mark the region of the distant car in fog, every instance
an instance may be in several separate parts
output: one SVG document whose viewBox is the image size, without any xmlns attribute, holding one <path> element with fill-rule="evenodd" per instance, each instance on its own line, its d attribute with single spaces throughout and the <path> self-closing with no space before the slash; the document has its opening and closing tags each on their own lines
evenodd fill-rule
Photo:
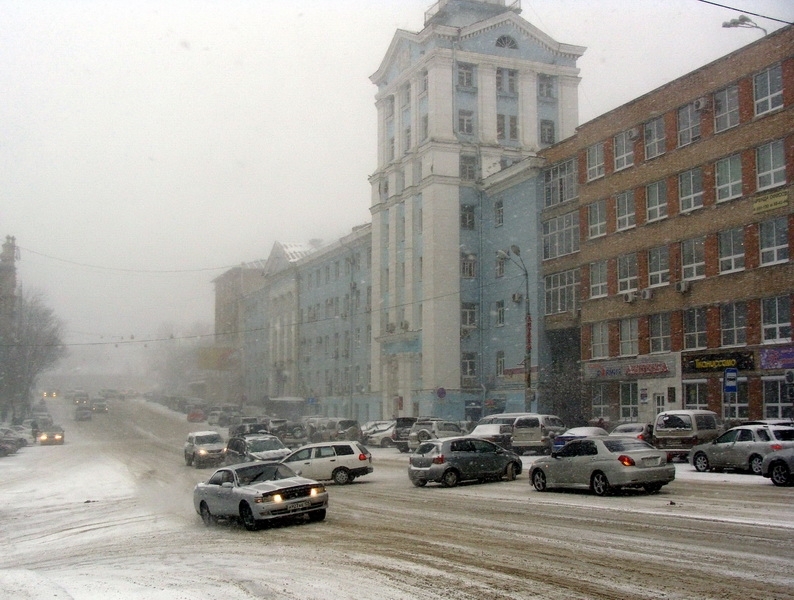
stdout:
<svg viewBox="0 0 794 600">
<path fill-rule="evenodd" d="M 85 421 L 92 420 L 93 412 L 89 405 L 80 405 L 75 408 L 74 417 L 74 421 Z"/>
<path fill-rule="evenodd" d="M 64 444 L 65 438 L 65 433 L 62 427 L 54 425 L 46 428 L 38 433 L 37 441 L 38 441 L 40 445 L 60 445 Z"/>
<path fill-rule="evenodd" d="M 108 412 L 108 406 L 106 400 L 102 399 L 95 399 L 92 403 L 91 408 L 94 413 L 104 413 Z"/>
<path fill-rule="evenodd" d="M 187 467 L 192 465 L 198 468 L 207 465 L 218 465 L 224 460 L 226 444 L 222 437 L 218 432 L 212 431 L 197 431 L 189 434 L 183 448 L 184 458 Z"/>
</svg>

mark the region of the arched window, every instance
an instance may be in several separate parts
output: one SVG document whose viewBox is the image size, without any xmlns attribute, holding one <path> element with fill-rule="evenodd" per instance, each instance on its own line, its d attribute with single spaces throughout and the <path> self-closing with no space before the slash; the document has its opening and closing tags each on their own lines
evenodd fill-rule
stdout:
<svg viewBox="0 0 794 600">
<path fill-rule="evenodd" d="M 496 43 L 496 47 L 512 49 L 518 49 L 518 45 L 514 38 L 504 35 L 506 36 L 501 36 L 497 39 Z"/>
</svg>

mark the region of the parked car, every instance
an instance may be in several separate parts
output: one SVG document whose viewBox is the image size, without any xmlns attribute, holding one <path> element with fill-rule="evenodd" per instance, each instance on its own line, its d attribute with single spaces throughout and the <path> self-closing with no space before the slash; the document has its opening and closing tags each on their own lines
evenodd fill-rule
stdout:
<svg viewBox="0 0 794 600">
<path fill-rule="evenodd" d="M 328 495 L 324 486 L 316 481 L 296 475 L 288 466 L 280 463 L 258 462 L 220 468 L 206 482 L 196 484 L 193 494 L 194 507 L 206 526 L 210 526 L 216 518 L 238 518 L 249 532 L 258 529 L 263 523 L 277 519 L 307 515 L 311 521 L 320 521 L 325 518 L 328 505 Z"/>
<path fill-rule="evenodd" d="M 618 423 L 615 428 L 610 431 L 610 435 L 614 436 L 629 437 L 635 437 L 643 441 L 650 443 L 652 439 L 653 425 L 650 423 L 636 422 Z"/>
<path fill-rule="evenodd" d="M 375 446 L 385 448 L 394 446 L 394 444 L 392 437 L 395 426 L 395 421 L 380 425 L 380 428 L 372 428 L 365 435 L 365 444 L 369 446 Z"/>
<path fill-rule="evenodd" d="M 723 432 L 723 424 L 718 415 L 712 411 L 682 409 L 676 410 L 664 411 L 658 414 L 654 423 L 653 439 L 651 443 L 657 448 L 667 451 L 670 460 L 677 458 L 686 460 L 692 447 L 713 440 Z"/>
<path fill-rule="evenodd" d="M 92 420 L 93 412 L 89 405 L 80 405 L 75 408 L 74 417 L 74 421 L 85 421 Z"/>
<path fill-rule="evenodd" d="M 794 485 L 794 449 L 788 448 L 767 454 L 762 462 L 761 469 L 761 474 L 765 477 L 770 479 L 777 486 L 790 486 Z"/>
<path fill-rule="evenodd" d="M 362 433 L 365 437 L 372 433 L 384 430 L 393 424 L 395 420 L 381 420 L 369 421 L 365 423 L 361 426 Z"/>
<path fill-rule="evenodd" d="M 289 455 L 290 451 L 279 438 L 273 435 L 266 435 L 258 434 L 246 436 L 233 437 L 229 439 L 226 445 L 224 458 L 226 465 L 257 461 L 279 461 Z"/>
<path fill-rule="evenodd" d="M 553 451 L 559 451 L 570 441 L 586 437 L 609 436 L 609 434 L 604 428 L 587 426 L 569 429 L 558 435 L 553 438 Z"/>
<path fill-rule="evenodd" d="M 489 424 L 480 424 L 476 425 L 469 435 L 489 441 L 505 449 L 511 449 L 513 427 L 508 424 L 502 424 L 493 423 Z"/>
<path fill-rule="evenodd" d="M 718 469 L 730 468 L 748 470 L 755 474 L 761 475 L 763 459 L 766 455 L 785 448 L 794 448 L 794 427 L 770 425 L 746 425 L 732 428 L 710 442 L 693 447 L 689 456 L 689 460 L 696 470 L 702 472 Z"/>
<path fill-rule="evenodd" d="M 464 433 L 457 422 L 434 418 L 423 418 L 416 421 L 412 426 L 409 434 L 408 445 L 411 451 L 416 450 L 422 442 L 432 439 L 437 439 L 456 436 L 460 436 Z"/>
<path fill-rule="evenodd" d="M 340 440 L 361 441 L 363 438 L 361 427 L 357 420 L 314 417 L 303 420 L 306 431 L 306 435 L 312 443 Z"/>
<path fill-rule="evenodd" d="M 237 437 L 252 434 L 266 434 L 270 433 L 267 424 L 259 422 L 248 422 L 235 425 L 229 427 L 228 432 L 230 437 Z"/>
<path fill-rule="evenodd" d="M 417 417 L 397 417 L 395 421 L 395 425 L 391 435 L 393 445 L 402 453 L 407 453 L 409 450 L 409 437 L 412 426 L 417 421 Z"/>
<path fill-rule="evenodd" d="M 193 465 L 196 469 L 206 465 L 215 464 L 220 464 L 224 460 L 226 445 L 221 435 L 217 432 L 209 430 L 210 431 L 200 431 L 189 433 L 183 449 L 184 459 L 187 466 Z"/>
<path fill-rule="evenodd" d="M 417 449 L 410 455 L 408 475 L 411 482 L 418 487 L 423 487 L 429 482 L 437 482 L 446 487 L 453 487 L 462 481 L 473 480 L 498 480 L 504 477 L 508 480 L 515 480 L 522 470 L 521 458 L 515 453 L 486 440 L 468 436 L 441 439 L 429 440 L 421 443 Z"/>
<path fill-rule="evenodd" d="M 37 439 L 40 445 L 62 445 L 65 441 L 65 433 L 62 427 L 58 425 L 52 425 L 39 431 Z"/>
<path fill-rule="evenodd" d="M 542 492 L 555 487 L 588 489 L 599 496 L 624 487 L 643 488 L 649 493 L 655 493 L 675 478 L 675 466 L 668 462 L 667 454 L 638 439 L 614 437 L 607 435 L 571 440 L 561 450 L 534 462 L 530 471 L 530 482 L 536 490 Z"/>
<path fill-rule="evenodd" d="M 359 442 L 352 442 L 339 441 L 310 444 L 296 450 L 281 461 L 300 475 L 321 481 L 332 480 L 339 485 L 352 483 L 354 479 L 373 472 L 372 457 L 368 449 Z"/>
<path fill-rule="evenodd" d="M 519 454 L 523 454 L 527 452 L 533 452 L 547 454 L 551 451 L 552 441 L 555 436 L 564 432 L 566 427 L 563 421 L 555 415 L 531 413 L 500 413 L 487 416 L 481 419 L 477 424 L 508 424 L 512 426 L 513 432 L 511 443 L 512 449 Z"/>
<path fill-rule="evenodd" d="M 28 437 L 13 428 L 3 427 L 0 430 L 0 438 L 3 442 L 11 444 L 18 449 L 28 445 Z"/>
</svg>

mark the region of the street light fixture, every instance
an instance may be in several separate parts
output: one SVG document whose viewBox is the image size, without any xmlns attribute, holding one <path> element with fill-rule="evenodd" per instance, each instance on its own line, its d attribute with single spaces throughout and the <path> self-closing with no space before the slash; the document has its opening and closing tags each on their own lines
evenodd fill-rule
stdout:
<svg viewBox="0 0 794 600">
<path fill-rule="evenodd" d="M 758 25 L 748 17 L 742 14 L 737 18 L 732 19 L 729 21 L 723 22 L 722 27 L 725 28 L 756 28 L 763 31 L 764 35 L 767 35 L 767 30 L 763 28 Z"/>
<path fill-rule="evenodd" d="M 531 337 L 532 333 L 531 326 L 532 322 L 531 320 L 529 286 L 529 275 L 527 267 L 521 256 L 521 251 L 518 245 L 511 245 L 510 251 L 497 250 L 497 256 L 503 259 L 508 259 L 519 267 L 524 277 L 525 289 L 524 299 L 525 313 L 525 354 L 524 358 L 525 378 L 525 409 L 529 411 L 531 402 L 531 352 L 532 346 Z M 517 261 L 513 256 L 519 257 Z"/>
</svg>

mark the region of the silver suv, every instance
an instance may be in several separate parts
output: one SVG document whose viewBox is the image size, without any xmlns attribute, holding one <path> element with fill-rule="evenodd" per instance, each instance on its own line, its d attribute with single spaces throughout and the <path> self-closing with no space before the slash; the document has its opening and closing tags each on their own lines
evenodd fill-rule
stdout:
<svg viewBox="0 0 794 600">
<path fill-rule="evenodd" d="M 550 454 L 553 438 L 557 435 L 563 433 L 567 428 L 561 419 L 555 415 L 531 413 L 503 413 L 486 416 L 479 421 L 478 425 L 492 424 L 507 425 L 512 426 L 511 448 L 520 455 L 531 451 L 542 454 Z"/>
<path fill-rule="evenodd" d="M 416 450 L 421 443 L 429 440 L 448 437 L 465 435 L 466 432 L 462 430 L 457 422 L 434 418 L 419 418 L 412 426 L 409 434 L 408 445 L 410 451 Z"/>
<path fill-rule="evenodd" d="M 221 435 L 214 431 L 199 431 L 190 433 L 184 446 L 184 459 L 187 466 L 193 465 L 197 468 L 211 464 L 218 465 L 224 460 L 226 445 Z"/>
</svg>

